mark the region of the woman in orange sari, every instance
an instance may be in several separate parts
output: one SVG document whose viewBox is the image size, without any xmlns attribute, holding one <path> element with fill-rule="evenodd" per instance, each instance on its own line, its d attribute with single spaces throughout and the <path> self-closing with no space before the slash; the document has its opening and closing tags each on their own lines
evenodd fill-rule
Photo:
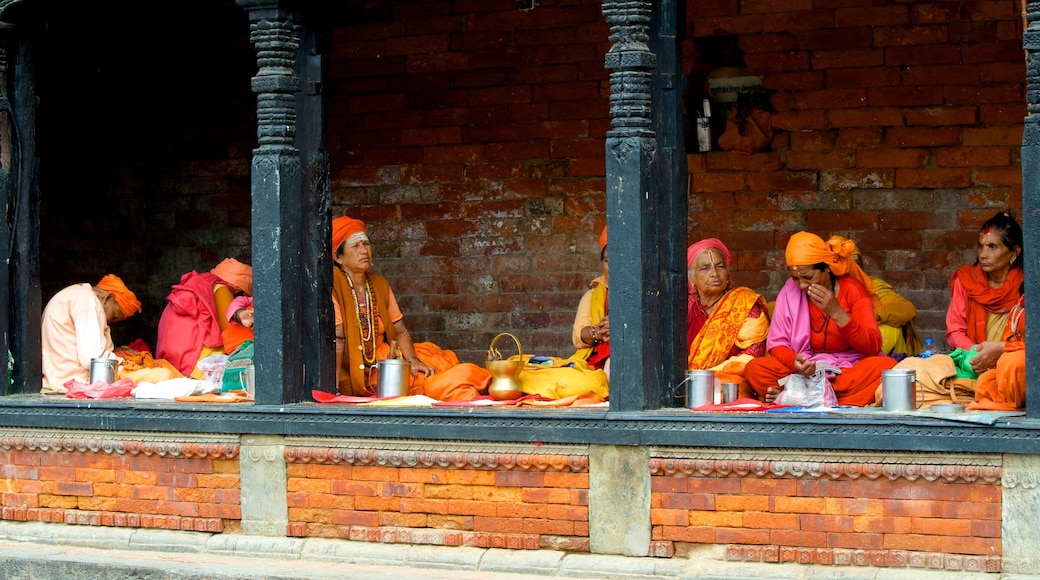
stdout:
<svg viewBox="0 0 1040 580">
<path fill-rule="evenodd" d="M 753 392 L 745 379 L 744 368 L 748 361 L 765 354 L 765 343 L 769 325 L 765 301 L 762 296 L 745 287 L 733 287 L 730 275 L 731 253 L 719 239 L 709 238 L 689 246 L 687 254 L 689 291 L 688 296 L 688 368 L 695 370 L 714 370 L 722 383 L 739 383 L 738 391 L 741 397 L 753 396 Z"/>
<path fill-rule="evenodd" d="M 1004 352 L 999 357 L 994 368 L 985 371 L 980 374 L 976 383 L 975 401 L 967 405 L 968 410 L 1012 410 L 1024 408 L 1026 395 L 1025 382 L 1025 307 L 1023 294 L 1009 313 L 1008 324 L 1003 334 Z"/>
</svg>

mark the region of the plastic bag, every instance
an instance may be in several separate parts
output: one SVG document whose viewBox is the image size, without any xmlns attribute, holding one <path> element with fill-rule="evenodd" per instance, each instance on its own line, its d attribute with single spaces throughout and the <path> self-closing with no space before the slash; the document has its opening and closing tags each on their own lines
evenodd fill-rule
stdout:
<svg viewBox="0 0 1040 580">
<path fill-rule="evenodd" d="M 816 370 L 812 375 L 806 376 L 795 372 L 777 382 L 785 388 L 777 397 L 775 401 L 779 405 L 802 407 L 833 407 L 837 406 L 836 396 L 829 379 L 830 376 L 841 374 L 842 370 L 827 363 L 817 361 Z"/>
<path fill-rule="evenodd" d="M 199 393 L 206 394 L 220 392 L 222 385 L 224 371 L 226 367 L 228 358 L 226 354 L 214 354 L 203 359 L 198 362 L 198 368 L 204 372 L 204 377 L 202 387 Z"/>
</svg>

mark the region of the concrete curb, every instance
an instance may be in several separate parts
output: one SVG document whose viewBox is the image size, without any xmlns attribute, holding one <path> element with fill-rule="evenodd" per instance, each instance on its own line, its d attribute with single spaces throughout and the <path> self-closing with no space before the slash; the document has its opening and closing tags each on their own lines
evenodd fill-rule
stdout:
<svg viewBox="0 0 1040 580">
<path fill-rule="evenodd" d="M 495 580 L 520 580 L 532 577 L 599 578 L 614 580 L 697 580 L 748 578 L 772 580 L 943 580 L 955 575 L 958 580 L 1040 580 L 1040 576 L 974 573 L 907 568 L 850 567 L 723 561 L 716 552 L 702 551 L 693 558 L 644 558 L 539 550 L 516 550 L 373 543 L 319 538 L 292 538 L 128 528 L 117 528 L 46 523 L 0 521 L 0 580 L 99 580 L 120 577 L 144 580 L 293 579 L 393 578 L 397 580 L 440 578 Z"/>
</svg>

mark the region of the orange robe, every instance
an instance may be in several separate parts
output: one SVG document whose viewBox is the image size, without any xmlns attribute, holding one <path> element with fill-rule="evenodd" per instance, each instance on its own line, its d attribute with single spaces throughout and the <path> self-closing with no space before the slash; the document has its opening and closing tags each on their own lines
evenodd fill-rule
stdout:
<svg viewBox="0 0 1040 580">
<path fill-rule="evenodd" d="M 972 410 L 1012 410 L 1024 408 L 1026 395 L 1025 368 L 1026 364 L 1024 336 L 1025 332 L 1024 295 L 1011 310 L 1007 326 L 1002 338 L 1005 342 L 1005 352 L 999 358 L 995 368 L 983 372 L 977 379 L 975 391 L 975 401 L 966 407 Z"/>
</svg>

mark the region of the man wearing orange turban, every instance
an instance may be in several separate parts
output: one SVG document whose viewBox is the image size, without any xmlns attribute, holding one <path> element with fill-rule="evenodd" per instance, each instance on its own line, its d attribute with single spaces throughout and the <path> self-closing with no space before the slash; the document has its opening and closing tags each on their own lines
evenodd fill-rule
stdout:
<svg viewBox="0 0 1040 580">
<path fill-rule="evenodd" d="M 194 271 L 184 274 L 178 283 L 172 287 L 159 322 L 156 346 L 156 358 L 168 360 L 175 368 L 186 376 L 199 379 L 204 378 L 204 372 L 197 367 L 199 361 L 209 356 L 229 352 L 225 347 L 222 334 L 229 324 L 226 314 L 227 309 L 237 294 L 252 295 L 252 267 L 232 258 L 226 258 L 210 271 L 201 273 Z"/>
<path fill-rule="evenodd" d="M 109 324 L 123 320 L 136 313 L 141 311 L 141 304 L 119 277 L 110 274 L 106 276 L 95 286 L 85 283 L 72 285 L 56 293 L 47 304 L 42 314 L 42 365 L 43 377 L 41 390 L 42 394 L 63 394 L 67 391 L 65 383 L 73 379 L 88 384 L 91 358 L 116 358 Z"/>
<path fill-rule="evenodd" d="M 867 406 L 875 402 L 875 387 L 879 384 L 882 372 L 893 367 L 897 361 L 881 355 L 882 339 L 875 317 L 873 284 L 852 258 L 856 246 L 850 240 L 829 244 L 810 232 L 797 232 L 789 241 L 785 255 L 790 277 L 778 295 L 767 339 L 768 356 L 750 360 L 745 369 L 747 379 L 760 398 L 772 402 L 779 393 L 783 379 L 793 374 L 808 376 L 815 374 L 817 362 L 822 362 L 841 369 L 841 373 L 830 380 L 839 405 Z"/>
</svg>

